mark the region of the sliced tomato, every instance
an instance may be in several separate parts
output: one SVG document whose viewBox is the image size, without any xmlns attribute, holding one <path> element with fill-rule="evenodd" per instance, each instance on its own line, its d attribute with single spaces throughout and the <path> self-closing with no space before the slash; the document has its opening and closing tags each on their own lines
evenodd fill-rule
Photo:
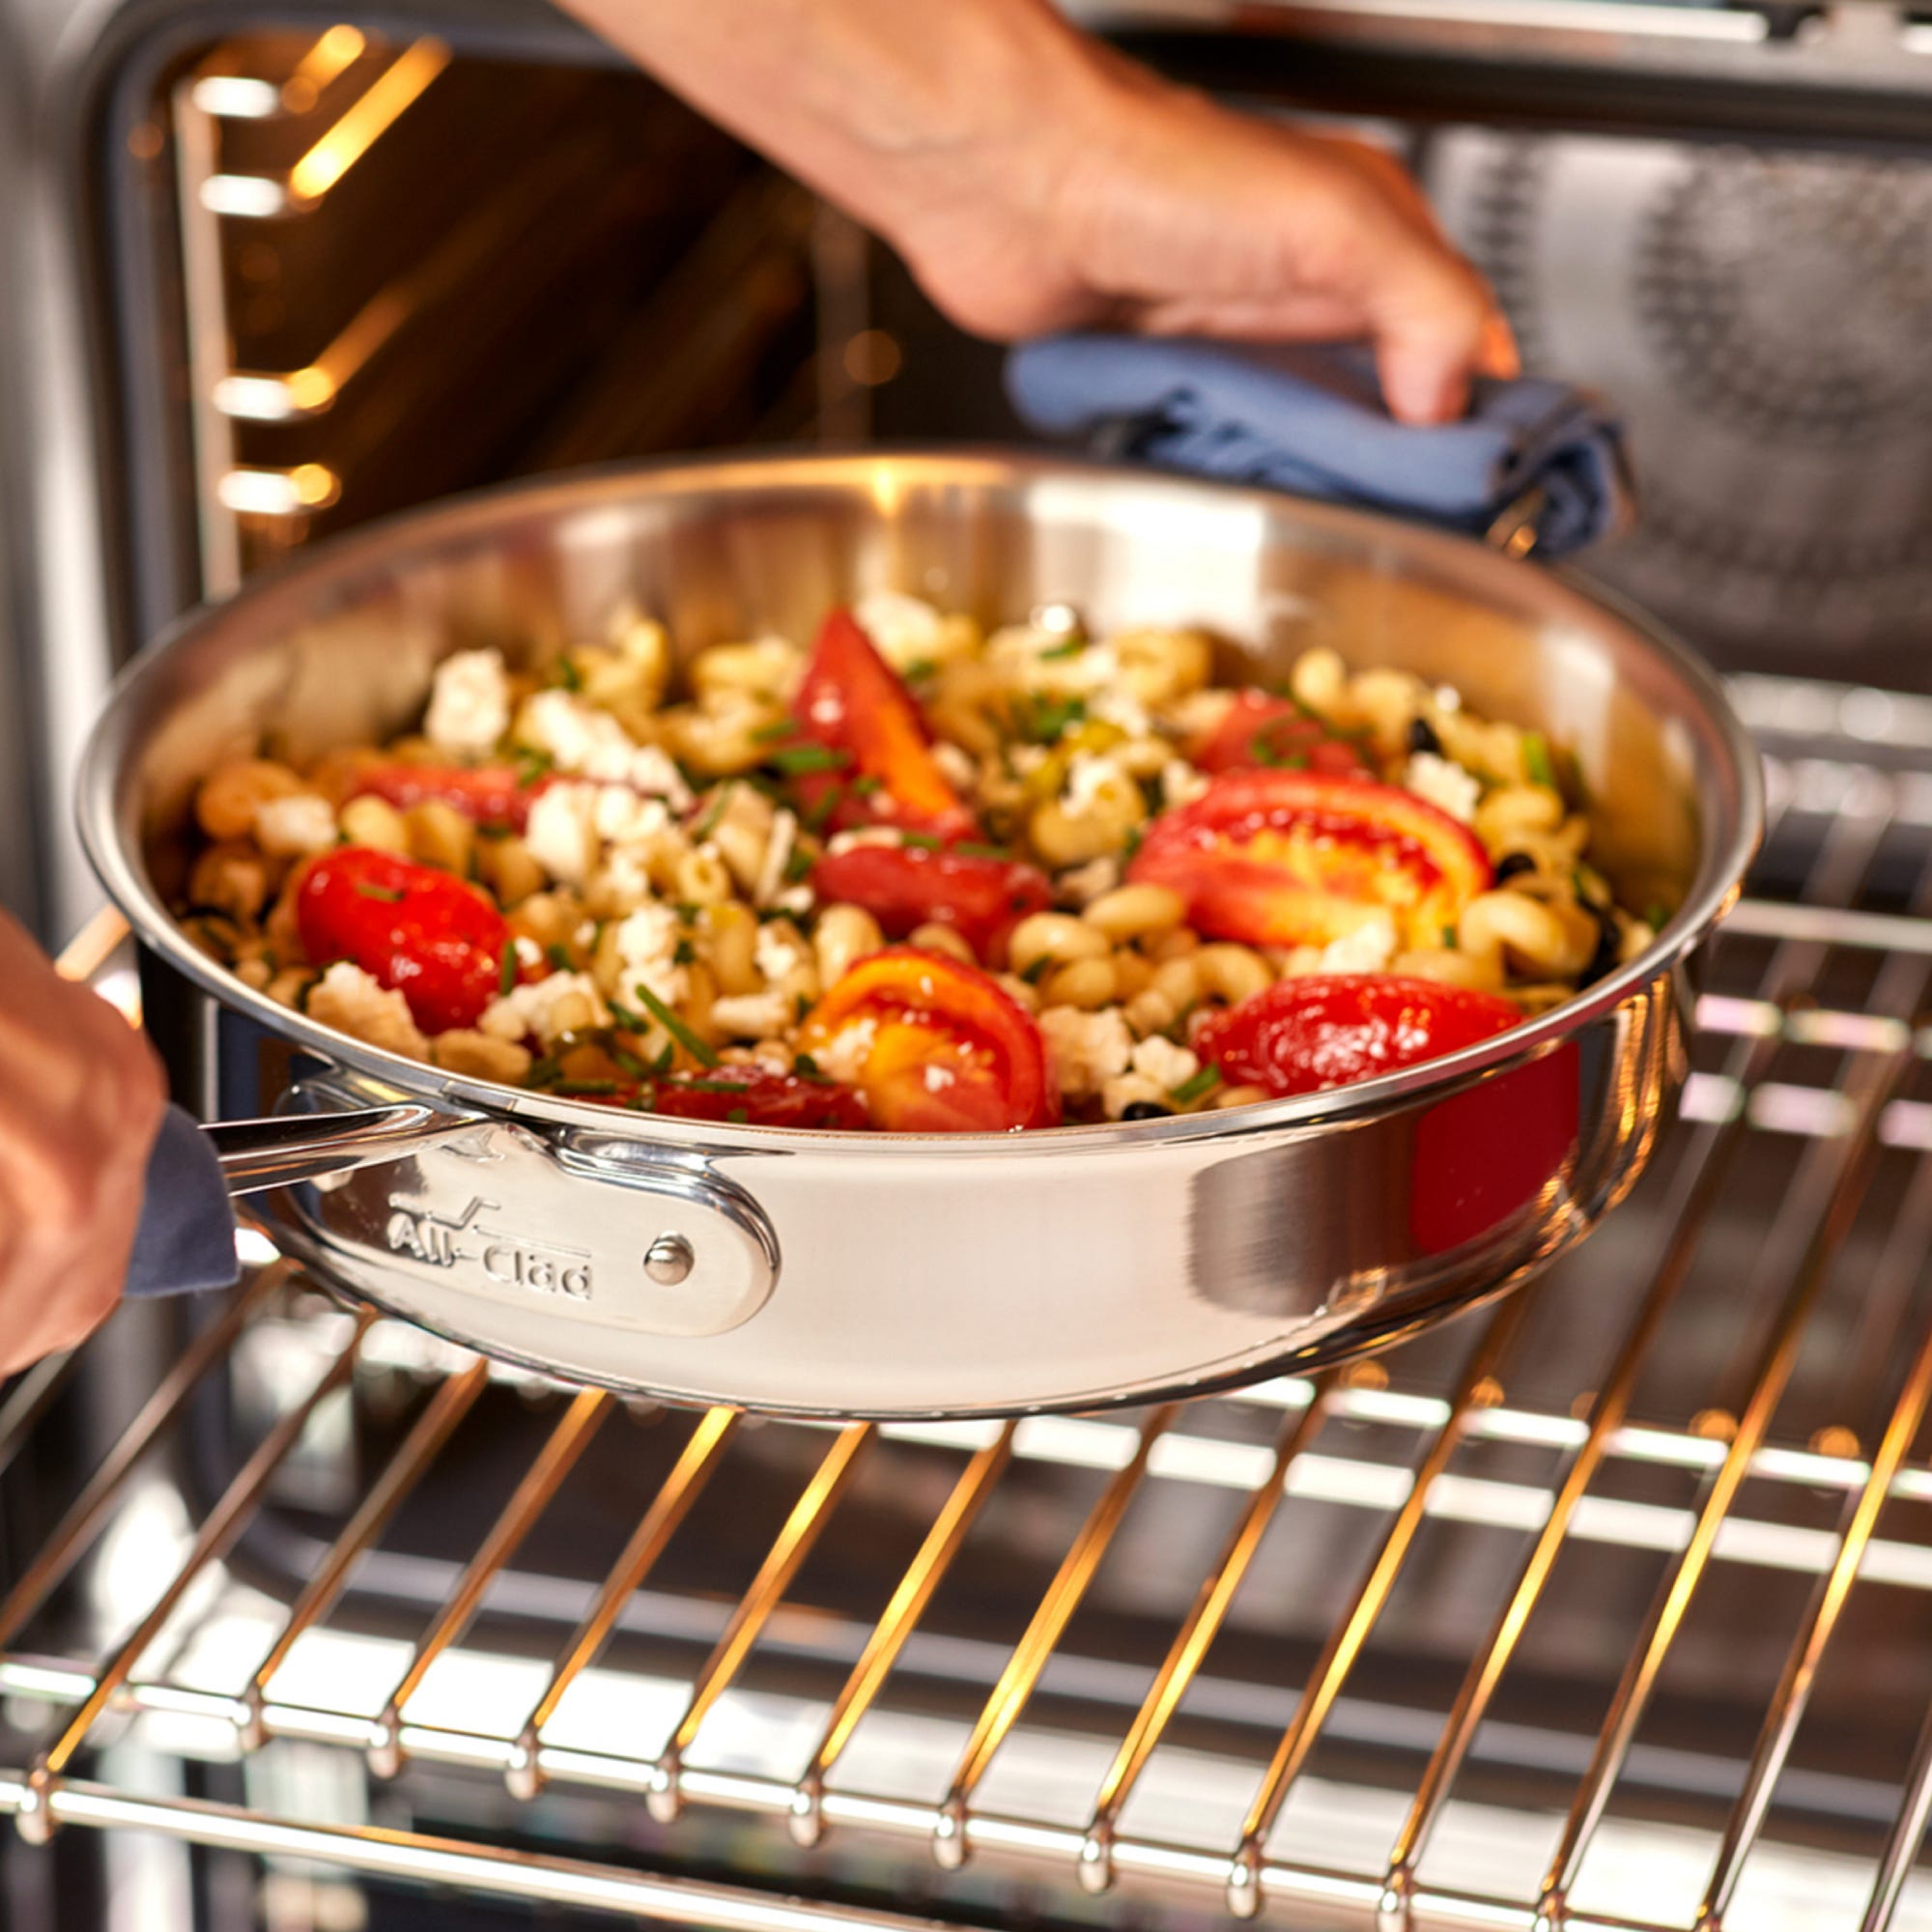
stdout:
<svg viewBox="0 0 1932 1932">
<path fill-rule="evenodd" d="M 1492 1037 L 1520 1023 L 1522 1015 L 1513 1004 L 1495 995 L 1416 979 L 1380 975 L 1318 975 L 1281 980 L 1232 1009 L 1210 1015 L 1194 1031 L 1194 1050 L 1234 1081 L 1261 1086 L 1273 1096 L 1333 1089 L 1434 1059 Z"/>
<path fill-rule="evenodd" d="M 851 1089 L 827 1079 L 812 1079 L 761 1067 L 723 1066 L 700 1075 L 669 1075 L 654 1082 L 642 1097 L 645 1110 L 674 1117 L 724 1122 L 740 1119 L 752 1124 L 862 1130 L 872 1124 L 862 1097 Z"/>
<path fill-rule="evenodd" d="M 1193 753 L 1191 761 L 1206 774 L 1254 768 L 1304 769 L 1340 776 L 1374 777 L 1356 746 L 1334 734 L 1292 700 L 1250 688 L 1238 694 L 1216 727 Z"/>
<path fill-rule="evenodd" d="M 848 611 L 840 609 L 825 618 L 791 709 L 802 739 L 841 760 L 828 770 L 799 773 L 799 787 L 810 816 L 836 825 L 891 822 L 953 838 L 973 836 L 974 821 L 934 760 L 919 705 Z M 872 794 L 861 797 L 853 781 L 869 781 Z M 837 791 L 837 810 L 826 812 L 823 803 Z"/>
<path fill-rule="evenodd" d="M 350 959 L 385 987 L 403 992 L 418 1026 L 429 1035 L 472 1024 L 498 990 L 509 931 L 501 914 L 480 891 L 446 871 L 372 848 L 349 846 L 327 852 L 307 865 L 297 891 L 296 921 L 305 952 L 318 965 Z"/>
<path fill-rule="evenodd" d="M 820 902 L 849 902 L 869 911 L 889 937 L 901 938 L 923 923 L 939 923 L 956 929 L 981 960 L 993 960 L 1015 923 L 1052 904 L 1052 886 L 1046 875 L 1028 864 L 941 848 L 880 844 L 860 844 L 819 859 L 810 881 Z"/>
<path fill-rule="evenodd" d="M 505 825 L 522 831 L 538 787 L 525 784 L 516 769 L 508 766 L 441 767 L 418 763 L 397 762 L 371 766 L 355 774 L 347 796 L 374 795 L 402 810 L 432 801 L 446 804 L 480 825 Z"/>
<path fill-rule="evenodd" d="M 1057 1124 L 1059 1094 L 1048 1071 L 1043 1039 L 1031 1018 L 981 970 L 915 949 L 895 946 L 861 960 L 827 992 L 803 1022 L 797 1044 L 822 1066 L 852 1069 L 852 1082 L 866 1097 L 873 1125 L 890 1130 L 927 1133 L 1013 1130 Z"/>
<path fill-rule="evenodd" d="M 1207 935 L 1259 945 L 1327 944 L 1383 912 L 1392 917 L 1405 945 L 1433 945 L 1492 875 L 1485 851 L 1467 828 L 1410 792 L 1371 781 L 1315 772 L 1257 769 L 1222 773 L 1199 798 L 1153 820 L 1127 870 L 1129 880 L 1169 886 L 1187 899 L 1189 923 Z"/>
</svg>

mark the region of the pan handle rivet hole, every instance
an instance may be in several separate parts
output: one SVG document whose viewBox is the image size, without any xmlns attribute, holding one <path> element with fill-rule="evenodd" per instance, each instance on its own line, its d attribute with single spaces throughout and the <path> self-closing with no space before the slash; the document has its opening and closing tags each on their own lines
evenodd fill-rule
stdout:
<svg viewBox="0 0 1932 1932">
<path fill-rule="evenodd" d="M 646 1251 L 643 1264 L 645 1273 L 653 1282 L 666 1287 L 674 1287 L 684 1282 L 694 1269 L 696 1259 L 691 1243 L 681 1235 L 668 1234 L 659 1236 Z"/>
</svg>

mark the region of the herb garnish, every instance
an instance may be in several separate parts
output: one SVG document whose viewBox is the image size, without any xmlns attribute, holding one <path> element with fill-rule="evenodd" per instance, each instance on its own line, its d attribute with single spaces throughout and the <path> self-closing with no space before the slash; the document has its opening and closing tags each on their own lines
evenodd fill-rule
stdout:
<svg viewBox="0 0 1932 1932">
<path fill-rule="evenodd" d="M 1221 1075 L 1216 1067 L 1209 1065 L 1201 1068 L 1187 1080 L 1170 1091 L 1169 1098 L 1179 1105 L 1188 1105 L 1211 1094 L 1221 1083 Z"/>
<path fill-rule="evenodd" d="M 802 745 L 781 748 L 774 752 L 767 761 L 787 776 L 798 776 L 815 772 L 841 771 L 849 767 L 852 761 L 850 753 L 819 745 Z"/>
<path fill-rule="evenodd" d="M 355 889 L 359 895 L 386 903 L 394 904 L 402 902 L 407 895 L 402 889 L 379 886 L 370 882 L 358 880 L 355 884 Z"/>
<path fill-rule="evenodd" d="M 640 981 L 634 987 L 635 994 L 657 1022 L 702 1065 L 712 1067 L 720 1064 L 717 1052 L 645 984 Z"/>
<path fill-rule="evenodd" d="M 509 995 L 517 983 L 519 965 L 514 939 L 506 939 L 502 947 L 499 973 L 499 997 Z"/>
</svg>

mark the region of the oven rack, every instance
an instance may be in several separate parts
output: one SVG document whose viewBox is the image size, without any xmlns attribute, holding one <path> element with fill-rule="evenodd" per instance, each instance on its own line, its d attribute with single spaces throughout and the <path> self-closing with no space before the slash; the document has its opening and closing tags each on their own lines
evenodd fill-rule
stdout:
<svg viewBox="0 0 1932 1932">
<path fill-rule="evenodd" d="M 1873 1762 L 1849 1773 L 1805 1763 L 1804 1725 L 1863 1604 L 1896 1595 L 1922 1649 L 1932 1571 L 1932 1472 L 1919 1446 L 1932 1387 L 1932 1311 L 1921 1281 L 1932 1242 L 1932 700 L 1776 679 L 1737 679 L 1732 694 L 1768 748 L 1773 823 L 1763 865 L 1713 950 L 1680 1121 L 1660 1153 L 1625 1310 L 1594 1338 L 1592 1366 L 1558 1395 L 1522 1365 L 1576 1273 L 1530 1290 L 1416 1352 L 1156 1410 L 989 1424 L 755 1425 L 795 1441 L 805 1478 L 736 1598 L 659 1588 L 666 1548 L 731 1512 L 728 1453 L 750 1426 L 723 1409 L 676 1422 L 682 1449 L 600 1586 L 554 1590 L 572 1635 L 540 1659 L 489 1640 L 499 1599 L 540 1587 L 516 1557 L 622 1402 L 558 1388 L 311 1295 L 253 1231 L 244 1284 L 166 1370 L 23 1569 L 0 1577 L 0 1693 L 20 1747 L 0 1768 L 0 1804 L 31 1842 L 65 1825 L 152 1832 L 190 1843 L 644 1919 L 775 1931 L 962 1921 L 371 1824 L 137 1790 L 73 1775 L 90 1750 L 128 1731 L 183 1760 L 237 1761 L 279 1742 L 360 1756 L 378 1778 L 448 1766 L 526 1801 L 576 1791 L 639 1809 L 673 1854 L 684 1813 L 762 1817 L 779 1845 L 863 1844 L 919 1873 L 918 1898 L 945 1915 L 962 1864 L 1295 1926 L 1684 1928 L 1932 1925 L 1932 1883 L 1914 1873 L 1932 1805 L 1932 1716 L 1901 1698 Z M 486 1388 L 517 1382 L 542 1419 L 541 1441 L 471 1554 L 427 1579 L 440 1610 L 407 1642 L 330 1624 L 352 1579 Z M 420 1391 L 411 1427 L 346 1513 L 293 1605 L 267 1596 L 225 1559 L 343 1393 L 370 1373 L 410 1378 Z M 1596 1721 L 1558 1736 L 1509 1719 L 1504 1692 L 1560 1565 L 1585 1548 L 1655 1570 L 1656 1591 L 1621 1630 L 1614 1684 Z M 1741 1762 L 1645 1730 L 1700 1599 L 1732 1574 L 1800 1581 Z M 1160 1492 L 1195 1493 L 1228 1515 L 1220 1548 L 1153 1664 L 1110 1661 L 1069 1633 L 1138 1504 Z M 1060 1557 L 1016 1643 L 925 1629 L 934 1595 L 972 1563 L 974 1524 L 1025 1465 L 1084 1473 L 1090 1503 L 1055 1529 Z M 1366 1531 L 1299 1682 L 1247 1682 L 1213 1654 L 1281 1521 L 1308 1508 L 1344 1513 Z M 947 1495 L 870 1620 L 796 1601 L 793 1586 L 871 1460 L 946 1458 Z M 1468 1550 L 1510 1539 L 1452 1694 L 1418 1710 L 1380 1690 L 1377 1635 L 1424 1548 Z M 1722 1390 L 1656 1413 L 1640 1406 L 1674 1319 L 1719 1292 L 1705 1250 L 1740 1195 L 1765 1236 Z M 196 1520 L 157 1469 L 202 1385 L 246 1350 L 291 1392 L 244 1463 Z M 1884 1327 L 1881 1375 L 1847 1375 L 1830 1422 L 1794 1435 L 1779 1408 L 1848 1294 Z M 21 1453 L 97 1344 L 22 1377 L 0 1403 L 0 1470 Z M 38 1648 L 43 1607 L 67 1578 L 86 1575 L 104 1635 Z M 703 1660 L 679 1677 L 612 1663 L 614 1634 L 668 1632 Z M 968 1716 L 952 1722 L 894 1704 L 895 1678 L 922 1672 L 974 1686 Z M 830 1694 L 747 1684 L 756 1659 L 815 1660 Z M 1406 1782 L 1366 1773 L 1337 1744 L 1407 1753 Z M 1747 1189 L 1756 1150 L 1776 1146 L 1787 1162 L 1776 1194 Z M 1514 1791 L 1462 1790 L 1477 1760 L 1513 1769 Z M 1701 1825 L 1656 1817 L 1670 1793 L 1701 1795 Z M 1118 1720 L 1074 1727 L 1054 1715 L 1076 1704 Z"/>
</svg>

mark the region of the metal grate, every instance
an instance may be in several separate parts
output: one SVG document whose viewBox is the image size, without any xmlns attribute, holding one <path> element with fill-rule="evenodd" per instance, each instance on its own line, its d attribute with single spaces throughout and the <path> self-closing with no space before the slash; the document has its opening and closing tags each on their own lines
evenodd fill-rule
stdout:
<svg viewBox="0 0 1932 1932">
<path fill-rule="evenodd" d="M 932 1911 L 974 1916 L 973 1870 L 1306 1926 L 1932 1926 L 1932 1881 L 1914 1871 L 1932 1804 L 1932 1469 L 1917 1450 L 1932 1390 L 1932 701 L 1749 678 L 1733 689 L 1772 758 L 1773 829 L 1749 895 L 1710 952 L 1683 1110 L 1632 1206 L 1535 1290 L 1376 1364 L 1138 1414 L 835 1429 L 643 1413 L 603 1393 L 561 1391 L 302 1293 L 271 1254 L 166 1371 L 0 1597 L 0 1684 L 19 1744 L 0 1798 L 31 1840 L 62 1824 L 140 1828 L 206 1845 L 672 1922 L 764 1928 L 929 1923 L 845 1898 L 818 1848 L 864 1847 L 876 1873 L 914 1873 Z M 128 1789 L 73 1774 L 128 1726 L 162 1749 L 212 1763 L 320 1746 L 388 1779 L 447 1766 L 522 1817 L 575 1792 L 645 1817 L 660 1865 L 714 1812 L 764 1818 L 759 1865 L 812 1875 L 820 1898 L 458 1837 Z M 407 1532 L 411 1509 L 483 1430 L 497 1481 L 461 1479 L 482 1535 L 439 1558 Z M 214 1484 L 181 1473 L 209 1388 L 243 1389 L 242 1363 L 270 1400 Z M 73 1361 L 43 1365 L 0 1402 L 0 1469 L 26 1452 L 73 1387 Z M 294 1510 L 310 1537 L 300 1586 L 278 1596 L 242 1556 L 262 1520 Z M 343 1498 L 298 1485 L 348 1440 L 366 1463 Z M 594 1562 L 569 1510 L 601 1496 L 622 1520 Z"/>
</svg>

